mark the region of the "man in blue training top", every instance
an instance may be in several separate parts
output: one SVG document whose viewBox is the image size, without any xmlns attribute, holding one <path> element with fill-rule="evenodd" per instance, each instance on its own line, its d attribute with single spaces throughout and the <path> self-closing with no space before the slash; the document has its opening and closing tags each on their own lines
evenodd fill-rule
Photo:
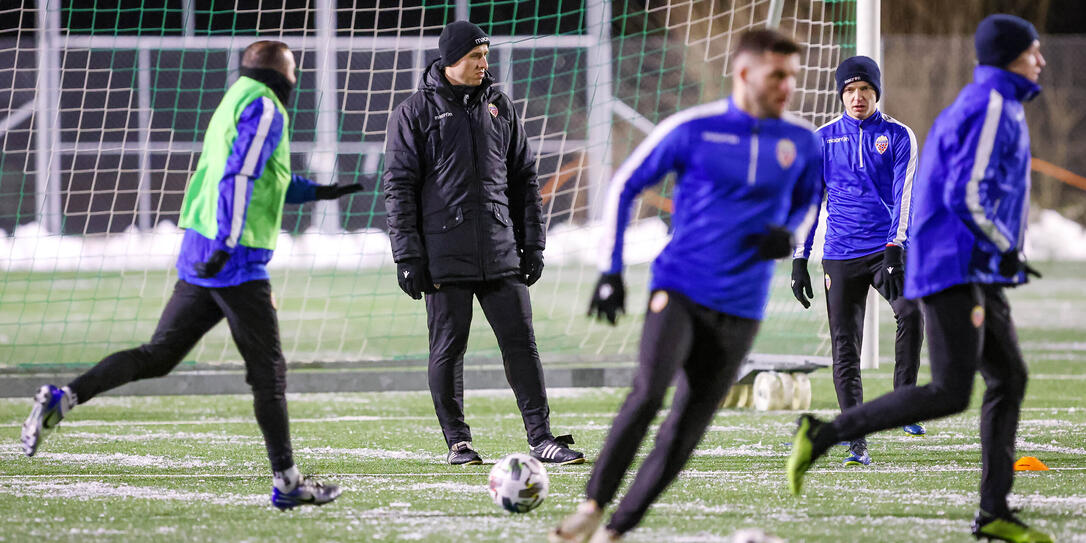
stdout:
<svg viewBox="0 0 1086 543">
<path fill-rule="evenodd" d="M 846 113 L 818 129 L 823 155 L 823 182 L 827 211 L 827 222 L 823 256 L 824 281 L 832 347 L 834 383 L 841 411 L 864 402 L 860 368 L 860 351 L 868 290 L 872 285 L 892 306 L 896 320 L 894 388 L 916 384 L 922 341 L 922 317 L 917 303 L 902 296 L 904 288 L 904 254 L 908 243 L 913 182 L 917 163 L 917 139 L 910 128 L 876 109 L 881 93 L 881 73 L 875 61 L 862 55 L 844 60 L 835 72 L 838 93 Z M 814 239 L 813 229 L 794 256 L 791 287 L 797 300 L 807 309 L 813 291 L 807 265 Z M 866 465 L 871 463 L 864 435 L 852 440 L 844 465 Z M 926 432 L 921 424 L 904 425 L 906 434 L 921 436 Z"/>
<path fill-rule="evenodd" d="M 252 388 L 256 420 L 262 432 L 273 474 L 272 504 L 281 509 L 328 503 L 339 495 L 340 489 L 301 475 L 293 460 L 285 395 L 286 364 L 280 345 L 278 322 L 266 265 L 270 261 L 280 229 L 284 204 L 337 198 L 362 190 L 362 185 L 322 186 L 291 172 L 286 104 L 297 79 L 294 55 L 283 42 L 264 40 L 249 45 L 242 54 L 240 77 L 230 87 L 210 119 L 197 167 L 187 186 L 179 224 L 186 229 L 177 262 L 178 280 L 149 343 L 112 354 L 62 388 L 47 384 L 39 389 L 32 412 L 23 425 L 21 439 L 26 456 L 34 456 L 46 431 L 56 426 L 72 408 L 102 393 L 132 381 L 164 376 L 174 369 L 208 331 L 225 318 L 245 364 L 246 381 Z"/>
<path fill-rule="evenodd" d="M 819 197 L 821 157 L 812 125 L 786 113 L 799 67 L 799 46 L 791 39 L 771 29 L 744 33 L 733 56 L 733 93 L 730 98 L 688 109 L 664 120 L 627 160 L 613 178 L 606 209 L 607 225 L 614 229 L 601 256 L 601 275 L 588 311 L 613 323 L 624 307 L 622 272 L 623 235 L 635 196 L 673 171 L 677 175 L 672 240 L 653 262 L 650 300 L 641 339 L 639 368 L 632 388 L 614 422 L 587 485 L 585 501 L 550 533 L 550 541 L 614 541 L 637 525 L 657 497 L 679 473 L 700 440 L 750 348 L 764 313 L 775 260 L 791 254 L 793 230 L 802 237 L 813 223 Z M 611 502 L 675 375 L 679 374 L 669 415 L 660 427 L 654 447 L 606 526 L 600 526 L 604 508 Z"/>
<path fill-rule="evenodd" d="M 982 404 L 980 430 L 982 467 L 979 511 L 971 527 L 974 536 L 1018 542 L 1050 542 L 1052 538 L 1023 524 L 1011 511 L 1006 500 L 1012 486 L 1015 436 L 1028 374 L 1003 288 L 1027 282 L 1027 273 L 1039 275 L 1023 261 L 1022 253 L 1029 208 L 1030 164 L 1029 134 L 1022 105 L 1040 92 L 1037 81 L 1044 64 L 1038 35 L 1032 24 L 1012 15 L 990 15 L 979 24 L 975 38 L 978 63 L 973 80 L 937 118 L 927 138 L 914 195 L 914 229 L 906 276 L 906 297 L 920 299 L 929 343 L 932 382 L 924 386 L 907 386 L 845 411 L 829 423 L 807 415 L 801 416 L 786 469 L 792 493 L 799 494 L 805 472 L 833 443 L 916 421 L 928 420 L 961 412 L 967 409 L 978 369 L 987 386 Z"/>
</svg>

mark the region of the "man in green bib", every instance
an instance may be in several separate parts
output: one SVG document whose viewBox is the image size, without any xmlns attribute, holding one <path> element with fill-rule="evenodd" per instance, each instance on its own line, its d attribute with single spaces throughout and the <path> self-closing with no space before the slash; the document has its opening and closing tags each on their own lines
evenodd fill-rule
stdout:
<svg viewBox="0 0 1086 543">
<path fill-rule="evenodd" d="M 321 505 L 337 498 L 340 488 L 301 476 L 293 461 L 285 396 L 286 365 L 280 344 L 277 316 L 266 266 L 271 259 L 280 230 L 284 204 L 336 198 L 362 190 L 362 185 L 322 186 L 291 172 L 286 104 L 297 80 L 295 58 L 285 43 L 265 40 L 252 43 L 242 54 L 240 77 L 228 90 L 210 120 L 195 173 L 189 181 L 181 211 L 180 226 L 186 229 L 176 267 L 179 279 L 149 343 L 110 355 L 65 386 L 44 385 L 38 392 L 32 412 L 24 424 L 21 437 L 25 454 L 33 457 L 46 430 L 53 428 L 74 406 L 131 381 L 167 375 L 214 325 L 225 318 L 246 367 L 246 381 L 253 390 L 255 416 L 262 431 L 273 473 L 272 504 L 282 510 L 305 504 Z"/>
</svg>

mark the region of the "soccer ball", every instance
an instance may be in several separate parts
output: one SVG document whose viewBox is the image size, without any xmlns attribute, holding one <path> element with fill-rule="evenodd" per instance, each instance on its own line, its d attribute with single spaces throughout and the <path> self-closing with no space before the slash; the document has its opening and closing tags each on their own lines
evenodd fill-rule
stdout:
<svg viewBox="0 0 1086 543">
<path fill-rule="evenodd" d="M 516 453 L 508 455 L 496 463 L 490 472 L 488 484 L 489 492 L 495 504 L 512 513 L 526 513 L 538 507 L 545 499 L 549 486 L 549 478 L 543 465 L 537 460 L 525 454 Z"/>
</svg>

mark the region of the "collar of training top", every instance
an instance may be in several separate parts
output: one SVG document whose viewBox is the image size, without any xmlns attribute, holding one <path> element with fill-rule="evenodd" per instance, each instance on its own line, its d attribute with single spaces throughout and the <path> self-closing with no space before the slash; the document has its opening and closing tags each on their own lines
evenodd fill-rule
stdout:
<svg viewBox="0 0 1086 543">
<path fill-rule="evenodd" d="M 251 78 L 269 87 L 277 97 L 285 108 L 291 93 L 294 87 L 284 75 L 275 69 L 259 68 L 241 67 L 238 73 L 242 76 Z"/>
<path fill-rule="evenodd" d="M 1041 86 L 1018 74 L 1001 68 L 985 65 L 977 65 L 974 70 L 974 81 L 978 84 L 992 87 L 1003 96 L 1015 99 L 1021 102 L 1028 102 L 1037 96 L 1042 90 Z"/>
</svg>

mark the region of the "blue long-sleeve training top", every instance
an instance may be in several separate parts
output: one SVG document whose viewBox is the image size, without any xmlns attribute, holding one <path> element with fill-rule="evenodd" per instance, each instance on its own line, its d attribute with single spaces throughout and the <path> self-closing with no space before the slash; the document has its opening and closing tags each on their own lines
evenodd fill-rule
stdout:
<svg viewBox="0 0 1086 543">
<path fill-rule="evenodd" d="M 205 236 L 194 228 L 186 228 L 176 266 L 180 279 L 195 285 L 215 288 L 233 286 L 249 281 L 270 278 L 265 265 L 272 259 L 273 249 L 250 247 L 238 242 L 238 238 L 248 219 L 249 204 L 257 181 L 261 179 L 265 168 L 284 135 L 285 118 L 268 97 L 251 101 L 242 111 L 236 124 L 236 134 L 225 162 L 224 172 L 218 183 L 218 203 L 215 215 L 219 234 L 215 240 Z M 299 204 L 314 200 L 318 184 L 299 175 L 292 175 L 284 197 L 286 203 Z M 196 276 L 195 265 L 206 261 L 217 249 L 229 252 L 231 256 L 219 273 L 209 279 Z"/>
<path fill-rule="evenodd" d="M 908 248 L 912 195 L 918 159 L 918 147 L 915 135 L 908 126 L 877 110 L 872 115 L 861 121 L 844 114 L 816 130 L 822 147 L 823 166 L 822 179 L 827 212 L 823 259 L 843 260 L 861 257 L 882 251 L 889 244 Z M 795 257 L 809 258 L 814 240 L 814 229 L 811 229 L 801 249 L 796 251 Z"/>
<path fill-rule="evenodd" d="M 821 157 L 813 125 L 789 114 L 780 119 L 758 119 L 744 112 L 730 98 L 690 108 L 666 119 L 642 142 L 612 178 L 604 216 L 609 232 L 604 237 L 600 266 L 602 272 L 619 273 L 622 269 L 623 234 L 629 221 L 632 200 L 644 189 L 662 180 L 670 172 L 676 175 L 671 240 L 653 262 L 650 288 L 676 290 L 697 303 L 717 311 L 741 317 L 762 320 L 775 263 L 759 258 L 755 236 L 765 233 L 770 225 L 785 226 L 801 239 L 813 224 L 819 202 L 822 170 Z"/>
<path fill-rule="evenodd" d="M 975 68 L 973 81 L 962 90 L 955 101 L 938 116 L 926 139 L 914 195 L 914 219 L 912 245 L 906 264 L 906 297 L 920 298 L 963 283 L 1016 284 L 1026 281 L 1023 272 L 1010 277 L 999 275 L 998 266 L 1002 253 L 1023 248 L 1028 219 L 1030 182 L 1030 140 L 1023 105 L 1040 91 L 1040 87 L 1022 76 L 996 67 L 982 65 Z"/>
</svg>

